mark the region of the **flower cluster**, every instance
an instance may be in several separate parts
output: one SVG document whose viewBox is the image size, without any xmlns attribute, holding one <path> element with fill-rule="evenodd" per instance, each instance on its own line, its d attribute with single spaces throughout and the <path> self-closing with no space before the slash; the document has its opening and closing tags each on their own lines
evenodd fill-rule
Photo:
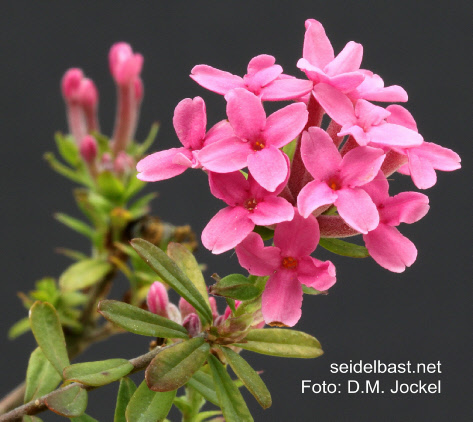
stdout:
<svg viewBox="0 0 473 422">
<path fill-rule="evenodd" d="M 181 174 L 188 168 L 201 168 L 208 174 L 211 193 L 228 205 L 212 218 L 202 233 L 202 244 L 216 254 L 235 248 L 240 264 L 255 276 L 269 276 L 262 298 L 262 311 L 266 323 L 292 326 L 299 320 L 304 285 L 323 292 L 335 284 L 335 269 L 331 261 L 321 262 L 310 256 L 322 238 L 343 238 L 361 234 L 371 257 L 381 266 L 391 271 L 402 272 L 416 260 L 417 251 L 412 242 L 401 234 L 396 227 L 401 223 L 414 223 L 428 212 L 428 196 L 415 192 L 403 192 L 391 197 L 388 192 L 388 177 L 395 172 L 410 175 L 418 189 L 427 189 L 436 183 L 435 170 L 451 171 L 460 168 L 460 157 L 450 150 L 424 140 L 419 133 L 414 119 L 407 109 L 399 105 L 379 106 L 371 102 L 406 102 L 408 93 L 400 86 L 385 86 L 381 77 L 366 69 L 360 69 L 364 47 L 350 41 L 336 57 L 322 24 L 310 18 L 306 23 L 302 57 L 297 63 L 308 79 L 300 79 L 286 74 L 271 55 L 259 55 L 249 62 L 246 75 L 242 77 L 205 65 L 192 68 L 191 78 L 203 87 L 225 97 L 227 118 L 207 130 L 205 103 L 202 98 L 184 99 L 176 107 L 173 123 L 182 147 L 154 153 L 137 163 L 138 178 L 145 181 L 159 181 Z M 274 246 L 265 246 L 261 237 L 254 231 L 259 225 L 274 230 Z M 266 101 L 294 101 L 268 116 L 262 104 Z"/>
</svg>

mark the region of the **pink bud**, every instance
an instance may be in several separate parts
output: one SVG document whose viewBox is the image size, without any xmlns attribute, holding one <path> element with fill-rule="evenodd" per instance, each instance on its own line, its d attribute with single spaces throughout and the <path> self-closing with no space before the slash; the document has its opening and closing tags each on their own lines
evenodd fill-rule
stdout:
<svg viewBox="0 0 473 422">
<path fill-rule="evenodd" d="M 79 101 L 77 96 L 82 80 L 84 76 L 82 70 L 77 68 L 71 68 L 65 73 L 62 79 L 61 84 L 62 91 L 64 98 L 66 102 L 75 101 Z"/>
<path fill-rule="evenodd" d="M 228 305 L 225 310 L 224 316 L 224 320 L 228 319 L 232 312 L 231 308 Z M 238 300 L 236 300 L 235 303 L 235 308 L 237 309 L 240 305 L 242 302 Z"/>
<path fill-rule="evenodd" d="M 140 77 L 137 77 L 134 82 L 135 98 L 137 103 L 141 103 L 144 93 L 144 88 L 142 80 Z"/>
<path fill-rule="evenodd" d="M 216 301 L 214 297 L 209 297 L 210 309 L 211 307 L 213 319 L 215 320 L 218 316 L 219 315 L 218 312 Z"/>
<path fill-rule="evenodd" d="M 81 156 L 86 163 L 92 163 L 95 159 L 97 155 L 97 143 L 94 137 L 90 135 L 86 135 L 80 142 L 79 149 Z"/>
<path fill-rule="evenodd" d="M 143 57 L 139 54 L 134 54 L 130 45 L 123 42 L 113 44 L 109 54 L 109 64 L 112 75 L 118 85 L 125 85 L 133 82 L 139 75 L 141 71 L 143 63 Z"/>
<path fill-rule="evenodd" d="M 191 338 L 196 336 L 201 332 L 202 328 L 201 322 L 197 314 L 193 313 L 191 313 L 183 320 L 182 324 L 184 328 L 186 328 Z"/>
<path fill-rule="evenodd" d="M 181 312 L 181 315 L 183 319 L 184 320 L 188 315 L 193 313 L 197 313 L 197 312 L 194 307 L 190 304 L 183 298 L 182 297 L 179 301 L 179 308 Z"/>
<path fill-rule="evenodd" d="M 98 100 L 98 92 L 96 87 L 93 81 L 88 78 L 84 78 L 81 82 L 78 91 L 78 98 L 81 104 L 85 107 L 96 107 Z"/>
<path fill-rule="evenodd" d="M 114 163 L 114 169 L 117 174 L 121 174 L 126 172 L 134 168 L 135 164 L 131 156 L 130 156 L 126 153 L 124 151 L 120 151 Z"/>
<path fill-rule="evenodd" d="M 158 315 L 168 318 L 168 309 L 169 301 L 167 291 L 163 284 L 159 282 L 154 282 L 151 286 L 148 293 L 147 300 L 148 307 L 151 312 Z"/>
<path fill-rule="evenodd" d="M 167 308 L 168 314 L 168 318 L 173 321 L 179 324 L 183 323 L 182 322 L 182 319 L 181 314 L 177 306 L 170 302 Z"/>
</svg>

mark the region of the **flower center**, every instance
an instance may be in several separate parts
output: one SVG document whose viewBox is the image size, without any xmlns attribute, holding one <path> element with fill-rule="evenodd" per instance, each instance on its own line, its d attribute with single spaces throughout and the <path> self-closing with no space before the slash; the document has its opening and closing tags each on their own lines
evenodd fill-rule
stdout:
<svg viewBox="0 0 473 422">
<path fill-rule="evenodd" d="M 289 269 L 293 269 L 297 267 L 298 263 L 298 262 L 295 258 L 291 257 L 284 257 L 282 261 L 282 266 L 285 268 Z"/>
<path fill-rule="evenodd" d="M 334 181 L 333 179 L 328 182 L 328 186 L 333 190 L 335 190 L 335 191 L 340 189 L 340 187 L 339 183 L 335 180 Z"/>
<path fill-rule="evenodd" d="M 256 199 L 252 198 L 254 199 L 250 199 L 245 202 L 244 206 L 248 211 L 253 212 L 257 207 L 257 203 Z"/>
<path fill-rule="evenodd" d="M 256 141 L 253 146 L 254 151 L 260 151 L 265 148 L 265 144 L 264 141 Z"/>
</svg>

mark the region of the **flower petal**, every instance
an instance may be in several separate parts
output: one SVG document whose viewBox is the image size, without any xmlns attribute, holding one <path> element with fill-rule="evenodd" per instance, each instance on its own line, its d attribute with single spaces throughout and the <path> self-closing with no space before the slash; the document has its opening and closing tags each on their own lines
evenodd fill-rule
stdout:
<svg viewBox="0 0 473 422">
<path fill-rule="evenodd" d="M 283 147 L 297 137 L 303 129 L 306 123 L 307 123 L 308 115 L 307 107 L 302 103 L 296 103 L 287 106 L 270 115 L 267 119 L 265 128 L 263 132 L 263 137 L 267 145 L 269 144 L 279 148 Z"/>
<path fill-rule="evenodd" d="M 193 99 L 187 98 L 178 103 L 175 109 L 173 119 L 173 123 L 177 136 L 184 146 L 191 149 L 200 149 L 202 146 L 202 142 L 205 136 L 207 121 L 205 103 L 201 97 L 196 97 Z"/>
<path fill-rule="evenodd" d="M 211 193 L 216 197 L 222 200 L 231 206 L 242 205 L 248 198 L 249 185 L 248 182 L 240 171 L 228 173 L 220 173 L 210 172 L 209 177 L 209 181 Z"/>
<path fill-rule="evenodd" d="M 321 23 L 313 19 L 308 19 L 305 23 L 306 29 L 303 47 L 303 58 L 309 61 L 313 65 L 323 69 L 328 63 L 334 59 L 334 53 L 333 48 L 329 40 Z"/>
<path fill-rule="evenodd" d="M 335 88 L 323 83 L 314 86 L 313 94 L 319 103 L 328 115 L 339 124 L 343 126 L 347 125 L 351 126 L 357 123 L 352 103 L 348 97 Z"/>
<path fill-rule="evenodd" d="M 259 202 L 253 212 L 249 214 L 249 218 L 257 225 L 261 225 L 265 226 L 280 223 L 286 221 L 292 220 L 294 213 L 294 208 L 287 200 L 280 197 L 272 196 L 266 196 L 262 202 Z"/>
<path fill-rule="evenodd" d="M 272 275 L 280 266 L 281 262 L 280 250 L 276 247 L 265 247 L 263 241 L 259 235 L 255 233 L 251 233 L 236 247 L 236 251 L 240 265 L 249 271 L 250 274 L 260 276 Z"/>
<path fill-rule="evenodd" d="M 429 198 L 424 194 L 417 192 L 402 192 L 394 196 L 387 198 L 384 202 L 384 206 L 380 211 L 380 218 L 383 223 L 392 226 L 396 226 L 402 223 L 406 223 L 411 224 L 418 221 L 425 216 L 429 209 Z"/>
<path fill-rule="evenodd" d="M 239 244 L 254 228 L 254 223 L 248 217 L 248 212 L 245 208 L 237 206 L 238 207 L 228 207 L 221 210 L 214 216 L 203 230 L 201 239 L 204 246 L 215 254 L 220 254 L 233 248 Z"/>
<path fill-rule="evenodd" d="M 343 158 L 340 168 L 340 177 L 342 181 L 342 186 L 351 187 L 361 186 L 371 181 L 378 174 L 385 157 L 383 149 L 364 146 L 362 147 L 357 147 L 348 152 Z"/>
<path fill-rule="evenodd" d="M 184 172 L 189 167 L 174 163 L 173 160 L 177 154 L 182 154 L 192 160 L 192 155 L 190 151 L 185 148 L 173 148 L 171 149 L 157 152 L 146 157 L 137 163 L 138 179 L 145 181 L 159 181 L 171 178 Z"/>
<path fill-rule="evenodd" d="M 205 65 L 197 65 L 192 69 L 190 77 L 200 85 L 209 90 L 224 95 L 232 89 L 239 87 L 244 87 L 244 83 L 242 78 L 227 72 Z"/>
<path fill-rule="evenodd" d="M 334 285 L 336 281 L 336 273 L 335 266 L 329 261 L 323 262 L 311 257 L 305 257 L 299 260 L 297 269 L 298 275 L 298 280 L 302 283 L 310 287 L 312 287 L 320 291 L 325 291 Z"/>
<path fill-rule="evenodd" d="M 359 232 L 364 233 L 375 229 L 379 223 L 379 215 L 375 205 L 367 193 L 360 188 L 356 188 L 352 189 L 341 189 L 337 191 L 338 198 L 335 202 L 339 214 L 346 222 L 349 225 Z"/>
<path fill-rule="evenodd" d="M 253 74 L 263 69 L 273 66 L 275 63 L 275 59 L 274 57 L 270 55 L 263 54 L 255 57 L 251 59 L 247 67 L 247 74 Z"/>
<path fill-rule="evenodd" d="M 321 206 L 326 205 L 333 204 L 339 196 L 326 184 L 326 182 L 314 180 L 303 187 L 297 198 L 297 205 L 300 214 L 306 218 L 315 210 Z"/>
<path fill-rule="evenodd" d="M 285 154 L 273 146 L 269 145 L 263 149 L 248 156 L 248 168 L 256 181 L 264 188 L 271 192 L 274 192 L 286 178 L 287 174 L 289 170 L 286 158 L 284 156 Z"/>
<path fill-rule="evenodd" d="M 422 136 L 416 132 L 403 126 L 389 123 L 385 123 L 378 126 L 371 127 L 367 132 L 370 138 L 370 141 L 384 145 L 391 146 L 413 147 L 421 145 L 423 141 Z"/>
<path fill-rule="evenodd" d="M 324 71 L 329 75 L 336 75 L 349 72 L 357 71 L 360 67 L 363 55 L 363 47 L 361 44 L 351 41 L 346 44 L 346 45 L 342 51 L 325 67 Z"/>
<path fill-rule="evenodd" d="M 406 267 L 410 266 L 415 262 L 417 255 L 417 250 L 414 244 L 400 233 L 395 227 L 388 226 L 384 224 L 380 224 L 377 229 L 368 233 L 363 236 L 366 246 L 372 258 L 381 266 L 393 272 L 399 273 L 404 271 Z"/>
<path fill-rule="evenodd" d="M 243 141 L 239 138 L 233 137 L 218 141 L 204 147 L 198 154 L 198 159 L 203 166 L 208 170 L 220 173 L 227 173 L 242 169 L 247 166 L 247 157 L 253 151 L 249 143 Z"/>
<path fill-rule="evenodd" d="M 303 96 L 311 91 L 313 87 L 313 82 L 309 80 L 304 80 L 293 78 L 286 79 L 277 79 L 263 88 L 261 92 L 261 101 L 286 101 L 296 99 Z"/>
<path fill-rule="evenodd" d="M 301 316 L 302 296 L 303 298 L 302 287 L 296 276 L 296 271 L 280 270 L 269 278 L 262 296 L 262 311 L 264 319 L 267 324 L 292 327 L 298 322 Z"/>
</svg>

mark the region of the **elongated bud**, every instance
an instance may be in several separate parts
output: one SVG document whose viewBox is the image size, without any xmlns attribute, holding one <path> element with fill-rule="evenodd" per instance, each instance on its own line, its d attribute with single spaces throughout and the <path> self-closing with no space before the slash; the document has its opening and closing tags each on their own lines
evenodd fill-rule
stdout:
<svg viewBox="0 0 473 422">
<path fill-rule="evenodd" d="M 140 54 L 134 53 L 130 45 L 124 42 L 120 42 L 113 45 L 109 54 L 109 60 L 110 70 L 115 80 L 118 85 L 127 85 L 133 82 L 140 75 L 143 64 L 143 56 Z"/>
<path fill-rule="evenodd" d="M 197 312 L 194 307 L 190 304 L 183 298 L 182 297 L 179 301 L 179 307 L 183 320 L 189 315 L 193 313 L 197 313 Z"/>
<path fill-rule="evenodd" d="M 168 310 L 169 300 L 168 296 L 167 291 L 163 284 L 159 282 L 154 282 L 151 286 L 148 293 L 147 300 L 148 308 L 152 313 L 168 318 Z"/>
<path fill-rule="evenodd" d="M 144 93 L 144 88 L 142 80 L 140 77 L 137 77 L 134 82 L 135 94 L 135 96 L 137 103 L 141 103 L 143 99 Z"/>
<path fill-rule="evenodd" d="M 73 135 L 77 144 L 78 144 L 87 133 L 87 128 L 84 111 L 80 102 L 80 88 L 84 76 L 82 70 L 77 68 L 73 68 L 68 70 L 62 78 L 61 85 L 62 92 L 66 105 L 67 118 L 68 118 L 69 133 Z"/>
<path fill-rule="evenodd" d="M 62 92 L 65 102 L 79 101 L 79 90 L 82 80 L 84 76 L 82 70 L 78 68 L 71 68 L 65 73 L 62 79 L 61 84 Z"/>
<path fill-rule="evenodd" d="M 197 314 L 193 313 L 191 313 L 184 319 L 182 323 L 183 327 L 187 329 L 188 332 L 190 337 L 194 337 L 196 336 L 201 332 L 202 328 L 201 322 Z"/>
<path fill-rule="evenodd" d="M 213 319 L 214 320 L 219 316 L 217 306 L 216 301 L 214 297 L 209 297 L 210 309 L 211 307 Z"/>
<path fill-rule="evenodd" d="M 95 161 L 97 154 L 97 143 L 94 137 L 90 135 L 86 135 L 81 141 L 79 146 L 79 150 L 82 158 L 85 162 L 89 164 Z"/>
<path fill-rule="evenodd" d="M 90 132 L 99 131 L 99 126 L 97 113 L 98 103 L 98 92 L 96 87 L 93 81 L 88 78 L 84 78 L 81 83 L 79 91 L 79 101 L 84 111 L 87 128 L 87 130 L 90 134 Z"/>
</svg>

